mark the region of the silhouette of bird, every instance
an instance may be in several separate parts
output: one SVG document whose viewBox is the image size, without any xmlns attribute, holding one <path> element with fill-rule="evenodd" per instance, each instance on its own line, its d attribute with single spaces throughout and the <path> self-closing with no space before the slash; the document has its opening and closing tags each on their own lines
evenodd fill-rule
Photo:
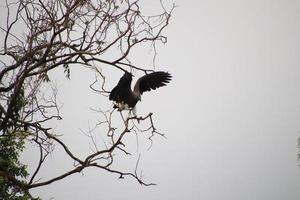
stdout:
<svg viewBox="0 0 300 200">
<path fill-rule="evenodd" d="M 132 108 L 135 113 L 135 107 L 138 101 L 141 101 L 141 96 L 144 92 L 154 90 L 160 87 L 164 86 L 168 83 L 169 83 L 172 77 L 168 72 L 159 71 L 148 74 L 147 74 L 139 78 L 136 83 L 133 90 L 131 88 L 131 84 L 133 75 L 129 72 L 125 72 L 123 76 L 120 79 L 118 83 L 112 90 L 109 96 L 109 99 L 117 103 L 114 106 L 114 108 L 118 108 L 119 111 L 126 109 L 127 110 L 132 110 Z"/>
</svg>

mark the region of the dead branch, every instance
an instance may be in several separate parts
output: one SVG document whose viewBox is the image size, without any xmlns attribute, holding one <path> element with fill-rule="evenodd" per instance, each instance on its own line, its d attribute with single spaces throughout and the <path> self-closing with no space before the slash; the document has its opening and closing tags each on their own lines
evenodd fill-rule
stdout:
<svg viewBox="0 0 300 200">
<path fill-rule="evenodd" d="M 43 87 L 52 85 L 49 72 L 58 68 L 64 69 L 65 75 L 69 78 L 73 67 L 78 66 L 92 70 L 95 74 L 95 80 L 90 85 L 90 89 L 104 96 L 109 94 L 106 85 L 109 75 L 103 73 L 102 68 L 106 67 L 122 71 L 134 70 L 146 73 L 153 71 L 154 64 L 157 52 L 155 43 L 164 43 L 168 40 L 162 33 L 168 25 L 174 6 L 168 11 L 161 2 L 162 12 L 152 16 L 144 15 L 141 8 L 143 3 L 139 1 L 121 0 L 112 1 L 102 0 L 22 0 L 18 1 L 6 0 L 1 5 L 6 11 L 6 20 L 0 22 L 0 39 L 4 42 L 0 46 L 0 137 L 6 137 L 11 134 L 19 135 L 19 138 L 36 144 L 39 155 L 34 172 L 29 176 L 28 180 L 22 180 L 5 170 L 1 169 L 0 175 L 28 194 L 29 189 L 48 185 L 91 167 L 95 167 L 117 175 L 121 178 L 128 176 L 133 178 L 146 187 L 154 183 L 145 183 L 137 173 L 139 158 L 132 172 L 125 172 L 111 169 L 115 159 L 115 155 L 118 151 L 127 156 L 132 155 L 124 143 L 124 137 L 131 132 L 139 133 L 150 132 L 149 139 L 152 145 L 154 134 L 165 136 L 158 132 L 153 123 L 152 112 L 144 117 L 131 117 L 123 118 L 124 126 L 121 130 L 114 127 L 114 120 L 121 119 L 115 115 L 115 110 L 111 109 L 107 112 L 97 111 L 105 120 L 99 120 L 94 129 L 89 130 L 87 136 L 91 139 L 95 150 L 87 156 L 82 158 L 75 154 L 65 142 L 46 125 L 48 121 L 62 120 L 61 107 L 57 101 L 58 90 L 53 84 L 50 93 L 43 92 Z M 53 151 L 54 145 L 59 145 L 67 155 L 74 163 L 73 168 L 45 181 L 41 181 L 37 178 L 49 154 Z M 150 44 L 154 51 L 152 67 L 138 66 L 129 59 L 130 54 L 136 47 Z M 92 134 L 101 132 L 110 142 L 101 147 Z M 141 129 L 135 122 L 148 122 L 149 128 Z M 105 131 L 101 130 L 99 126 L 105 126 Z M 100 87 L 96 87 L 96 83 L 100 83 Z"/>
</svg>

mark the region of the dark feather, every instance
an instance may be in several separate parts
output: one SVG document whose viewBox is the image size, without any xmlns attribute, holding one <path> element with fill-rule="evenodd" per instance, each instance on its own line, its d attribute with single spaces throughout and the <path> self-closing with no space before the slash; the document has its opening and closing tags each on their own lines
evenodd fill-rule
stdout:
<svg viewBox="0 0 300 200">
<path fill-rule="evenodd" d="M 119 103 L 122 105 L 127 104 L 130 108 L 134 108 L 136 104 L 140 99 L 141 101 L 141 94 L 146 91 L 154 90 L 157 88 L 164 86 L 168 83 L 169 83 L 172 77 L 168 72 L 164 72 L 160 71 L 158 72 L 154 72 L 150 74 L 145 75 L 140 78 L 139 78 L 134 87 L 134 91 L 131 90 L 132 74 L 128 72 L 125 72 L 125 73 L 120 79 L 117 85 L 114 87 L 109 96 L 109 100 L 116 101 L 114 102 Z M 121 111 L 123 108 L 118 107 Z M 117 105 L 115 106 L 119 106 L 121 105 Z"/>
<path fill-rule="evenodd" d="M 130 96 L 131 89 L 132 75 L 130 73 L 126 72 L 125 73 L 120 79 L 118 83 L 113 89 L 110 94 L 109 99 L 110 100 L 112 100 L 118 103 L 124 101 L 129 94 Z"/>
<path fill-rule="evenodd" d="M 154 72 L 150 74 L 147 74 L 140 78 L 136 83 L 135 88 L 134 86 L 134 91 L 138 92 L 141 94 L 143 94 L 143 92 L 148 91 L 154 90 L 160 87 L 164 86 L 168 83 L 169 83 L 172 77 L 168 72 L 158 71 L 159 72 Z"/>
</svg>

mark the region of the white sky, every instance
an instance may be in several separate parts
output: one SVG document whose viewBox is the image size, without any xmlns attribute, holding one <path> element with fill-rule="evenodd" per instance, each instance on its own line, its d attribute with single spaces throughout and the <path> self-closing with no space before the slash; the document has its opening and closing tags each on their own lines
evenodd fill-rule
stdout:
<svg viewBox="0 0 300 200">
<path fill-rule="evenodd" d="M 210 0 L 204 1 L 178 0 L 174 2 L 179 6 L 175 9 L 170 25 L 166 30 L 168 37 L 168 45 L 160 46 L 157 65 L 173 74 L 174 78 L 169 86 L 158 90 L 151 95 L 143 94 L 143 100 L 138 106 L 138 113 L 153 112 L 157 128 L 167 135 L 168 140 L 156 136 L 152 149 L 148 151 L 143 147 L 140 167 L 143 171 L 145 181 L 154 182 L 159 185 L 152 187 L 143 187 L 130 177 L 119 181 L 117 176 L 95 169 L 87 169 L 82 173 L 33 191 L 45 199 L 102 199 L 116 200 L 121 199 L 137 199 L 152 200 L 165 199 L 180 200 L 185 199 L 196 200 L 200 199 L 215 200 L 272 200 L 300 200 L 300 168 L 297 159 L 297 140 L 300 135 L 300 0 Z M 66 140 L 78 152 L 88 148 L 88 144 L 79 129 L 86 129 L 88 123 L 98 116 L 90 112 L 89 107 L 102 103 L 109 104 L 108 99 L 98 100 L 99 95 L 91 94 L 88 87 L 94 76 L 82 76 L 83 71 L 73 70 L 71 76 L 72 80 L 62 84 L 62 93 L 60 97 L 64 104 L 63 112 L 64 124 L 59 126 L 64 132 Z M 65 163 L 63 156 L 54 154 L 57 158 L 44 169 L 45 176 L 53 174 L 63 168 Z M 120 73 L 111 78 L 111 87 L 119 79 Z M 131 167 L 134 162 L 128 161 L 122 168 Z M 149 11 L 156 9 L 149 4 Z M 134 134 L 131 143 L 135 142 Z M 150 144 L 145 140 L 145 146 Z"/>
</svg>

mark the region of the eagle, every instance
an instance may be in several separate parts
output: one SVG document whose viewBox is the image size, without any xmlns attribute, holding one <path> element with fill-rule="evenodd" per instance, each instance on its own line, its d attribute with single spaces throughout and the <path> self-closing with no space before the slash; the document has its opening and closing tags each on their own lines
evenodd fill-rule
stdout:
<svg viewBox="0 0 300 200">
<path fill-rule="evenodd" d="M 135 112 L 135 107 L 138 101 L 141 101 L 141 96 L 144 92 L 154 90 L 165 85 L 170 82 L 172 77 L 170 73 L 161 71 L 153 72 L 145 75 L 141 77 L 137 80 L 133 89 L 132 91 L 131 86 L 131 84 L 133 75 L 129 72 L 125 71 L 124 75 L 121 77 L 118 83 L 112 90 L 109 96 L 109 100 L 111 100 L 115 102 L 114 108 L 118 108 L 119 111 L 126 110 L 133 110 L 134 114 Z"/>
</svg>

